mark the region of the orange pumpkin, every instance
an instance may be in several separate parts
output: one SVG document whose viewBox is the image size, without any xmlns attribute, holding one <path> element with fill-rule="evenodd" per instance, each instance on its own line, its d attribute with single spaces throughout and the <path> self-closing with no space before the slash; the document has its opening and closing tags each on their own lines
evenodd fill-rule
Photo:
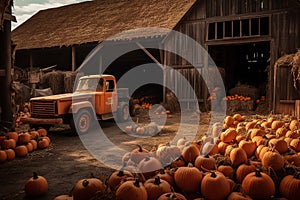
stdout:
<svg viewBox="0 0 300 200">
<path fill-rule="evenodd" d="M 169 193 L 166 193 L 160 196 L 157 200 L 187 200 L 186 197 L 179 193 L 173 192 Z"/>
<path fill-rule="evenodd" d="M 231 128 L 227 129 L 224 133 L 223 131 L 220 136 L 221 141 L 228 143 L 235 139 L 237 135 L 237 130 L 236 132 L 235 128 Z"/>
<path fill-rule="evenodd" d="M 183 159 L 184 159 L 185 162 L 190 163 L 194 163 L 196 158 L 197 158 L 198 155 L 199 157 L 199 149 L 194 145 L 190 145 L 186 146 L 182 151 L 182 155 L 181 153 Z"/>
<path fill-rule="evenodd" d="M 148 197 L 147 192 L 145 188 L 141 182 L 140 183 L 139 179 L 134 180 L 136 181 L 127 181 L 120 186 L 116 192 L 116 199 L 121 200 L 137 200 L 135 199 L 143 200 L 147 200 Z"/>
<path fill-rule="evenodd" d="M 207 174 L 206 174 L 203 179 L 201 185 L 201 192 L 203 196 L 207 199 L 222 200 L 226 198 L 229 195 L 230 191 L 230 185 L 226 178 L 222 173 L 218 172 L 212 172 Z M 216 188 L 218 188 L 218 192 L 216 192 Z"/>
<path fill-rule="evenodd" d="M 217 171 L 221 172 L 224 176 L 228 178 L 233 179 L 234 173 L 234 168 L 233 170 L 232 166 L 228 165 L 220 165 L 219 167 L 218 165 Z"/>
<path fill-rule="evenodd" d="M 294 176 L 290 175 L 285 176 L 280 183 L 280 193 L 288 199 L 291 200 L 298 200 L 300 196 L 300 173 L 298 172 L 297 174 L 296 172 Z"/>
<path fill-rule="evenodd" d="M 230 153 L 230 159 L 233 166 L 239 166 L 241 164 L 246 163 L 247 159 L 247 154 L 243 149 L 238 147 L 239 148 L 234 148 Z"/>
<path fill-rule="evenodd" d="M 133 177 L 133 175 L 129 172 L 125 170 L 121 170 L 119 171 L 113 172 L 110 176 L 107 182 L 107 184 L 111 191 L 116 191 L 117 189 L 124 180 L 129 177 Z"/>
<path fill-rule="evenodd" d="M 34 172 L 32 177 L 26 181 L 25 186 L 25 192 L 26 196 L 39 196 L 45 194 L 48 190 L 48 183 L 46 179 L 42 176 L 38 176 L 37 173 Z"/>
<path fill-rule="evenodd" d="M 242 183 L 242 187 L 246 194 L 250 196 L 251 198 L 259 200 L 264 200 L 271 199 L 275 194 L 275 185 L 271 177 L 264 173 L 257 170 L 256 171 L 249 174 L 245 177 Z"/>
<path fill-rule="evenodd" d="M 7 132 L 6 135 L 7 139 L 14 139 L 16 143 L 17 141 L 18 143 L 19 135 L 17 132 Z"/>
<path fill-rule="evenodd" d="M 41 149 L 44 149 L 48 147 L 49 145 L 49 140 L 43 137 L 44 138 L 39 139 L 38 143 L 38 147 Z"/>
<path fill-rule="evenodd" d="M 215 170 L 216 168 L 216 160 L 212 157 L 208 156 L 210 155 L 201 156 L 201 155 L 197 157 L 195 161 L 195 167 L 199 169 L 200 171 L 204 169 L 211 170 Z"/>
<path fill-rule="evenodd" d="M 177 186 L 184 192 L 190 193 L 197 192 L 199 189 L 201 184 L 202 178 L 202 174 L 195 166 L 194 168 L 192 164 L 190 164 L 186 167 L 181 167 L 177 169 L 174 175 L 174 179 Z"/>
<path fill-rule="evenodd" d="M 248 158 L 250 158 L 254 153 L 256 149 L 256 144 L 254 142 L 250 141 L 242 140 L 239 144 L 238 146 L 243 149 L 246 153 Z"/>
<path fill-rule="evenodd" d="M 140 145 L 136 145 L 139 147 L 133 150 L 132 151 L 130 155 L 130 159 L 137 164 L 142 160 L 148 156 L 149 155 L 149 151 L 141 146 Z"/>
<path fill-rule="evenodd" d="M 236 173 L 236 177 L 237 183 L 242 183 L 243 180 L 249 173 L 254 172 L 255 172 L 256 168 L 253 164 L 252 166 L 248 161 L 246 164 L 242 164 L 237 168 Z"/>
<path fill-rule="evenodd" d="M 47 130 L 44 128 L 40 128 L 36 131 L 40 134 L 38 135 L 42 137 L 44 136 L 47 136 Z"/>
<path fill-rule="evenodd" d="M 265 153 L 263 157 L 262 162 L 263 166 L 268 167 L 270 167 L 276 171 L 282 169 L 284 165 L 284 160 L 282 156 L 278 153 L 273 151 L 269 151 Z"/>
<path fill-rule="evenodd" d="M 24 145 L 19 145 L 21 146 L 17 146 L 15 149 L 15 152 L 16 156 L 20 157 L 24 157 L 28 154 L 28 150 L 26 146 Z"/>
<path fill-rule="evenodd" d="M 7 150 L 3 150 L 6 152 L 7 156 L 7 160 L 10 161 L 15 159 L 15 151 L 11 149 L 5 149 Z"/>
<path fill-rule="evenodd" d="M 16 140 L 12 139 L 5 139 L 3 142 L 3 148 L 6 149 L 10 149 L 8 148 L 14 149 L 16 146 Z"/>
<path fill-rule="evenodd" d="M 31 137 L 31 135 L 30 134 L 26 132 L 27 133 L 23 133 L 19 134 L 19 143 L 22 144 L 26 144 L 30 141 Z"/>
<path fill-rule="evenodd" d="M 107 189 L 106 188 L 102 181 L 96 178 L 89 178 L 87 179 L 82 179 L 78 181 L 75 185 L 73 189 L 72 195 L 74 200 L 91 199 L 95 194 L 97 192 L 103 192 Z M 124 185 L 126 183 L 125 181 Z"/>
<path fill-rule="evenodd" d="M 144 184 L 144 186 L 147 192 L 148 200 L 156 200 L 162 195 L 166 193 L 171 192 L 171 188 L 170 184 L 166 181 L 165 180 L 161 180 L 157 175 L 155 178 L 148 179 Z"/>
<path fill-rule="evenodd" d="M 5 151 L 4 150 L 0 150 L 0 163 L 2 163 L 6 161 L 7 159 L 7 155 Z"/>
<path fill-rule="evenodd" d="M 297 152 L 300 152 L 300 139 L 298 138 L 294 139 L 290 142 L 290 147 Z"/>
</svg>

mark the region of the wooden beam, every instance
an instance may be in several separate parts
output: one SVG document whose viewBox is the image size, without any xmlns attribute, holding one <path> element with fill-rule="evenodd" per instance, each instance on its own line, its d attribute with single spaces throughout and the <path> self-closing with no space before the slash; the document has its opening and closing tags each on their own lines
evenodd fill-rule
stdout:
<svg viewBox="0 0 300 200">
<path fill-rule="evenodd" d="M 73 46 L 71 47 L 72 55 L 72 72 L 74 72 L 76 68 L 76 51 L 75 46 Z"/>
<path fill-rule="evenodd" d="M 162 70 L 164 69 L 163 65 L 152 55 L 149 51 L 138 42 L 135 43 L 141 48 L 141 51 L 142 49 L 145 53 L 146 54 L 156 63 L 156 64 L 160 66 Z"/>
</svg>

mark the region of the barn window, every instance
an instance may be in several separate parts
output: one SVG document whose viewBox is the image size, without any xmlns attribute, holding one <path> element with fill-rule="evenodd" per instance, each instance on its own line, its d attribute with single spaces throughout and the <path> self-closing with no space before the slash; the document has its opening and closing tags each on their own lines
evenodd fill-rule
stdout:
<svg viewBox="0 0 300 200">
<path fill-rule="evenodd" d="M 217 40 L 235 38 L 239 37 L 237 38 L 256 36 L 265 36 L 269 35 L 269 17 L 258 17 L 254 18 L 249 18 L 237 20 L 235 20 L 212 22 L 208 23 L 207 30 L 207 40 Z"/>
</svg>

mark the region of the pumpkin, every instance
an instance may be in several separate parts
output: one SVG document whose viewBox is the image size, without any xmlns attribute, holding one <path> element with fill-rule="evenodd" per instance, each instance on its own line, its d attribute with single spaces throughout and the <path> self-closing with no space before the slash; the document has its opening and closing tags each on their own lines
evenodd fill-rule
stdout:
<svg viewBox="0 0 300 200">
<path fill-rule="evenodd" d="M 235 144 L 233 145 L 228 145 L 225 150 L 224 156 L 229 157 L 230 156 L 230 152 L 235 148 L 238 146 Z"/>
<path fill-rule="evenodd" d="M 190 163 L 189 164 L 187 167 L 181 167 L 176 170 L 174 174 L 174 179 L 176 184 L 180 190 L 184 192 L 191 193 L 199 191 L 202 179 L 202 173 L 195 167 Z"/>
<path fill-rule="evenodd" d="M 295 119 L 291 121 L 289 125 L 289 129 L 293 131 L 296 130 L 300 129 L 300 122 L 297 120 Z"/>
<path fill-rule="evenodd" d="M 142 160 L 148 156 L 149 152 L 148 150 L 139 145 L 136 145 L 139 147 L 131 151 L 130 158 L 133 162 L 137 164 Z"/>
<path fill-rule="evenodd" d="M 195 167 L 199 169 L 200 171 L 204 169 L 209 170 L 215 170 L 216 168 L 216 160 L 212 157 L 208 155 L 202 156 L 201 155 L 197 157 L 195 161 Z"/>
<path fill-rule="evenodd" d="M 291 200 L 298 200 L 300 196 L 300 173 L 298 172 L 293 175 L 295 176 L 289 175 L 285 176 L 280 183 L 280 193 L 288 199 Z"/>
<path fill-rule="evenodd" d="M 7 155 L 5 151 L 4 150 L 0 150 L 0 163 L 2 163 L 6 161 L 7 159 Z"/>
<path fill-rule="evenodd" d="M 232 192 L 227 198 L 227 200 L 251 200 L 253 199 L 249 196 L 241 192 Z"/>
<path fill-rule="evenodd" d="M 159 160 L 160 160 L 163 165 L 168 165 L 175 160 L 180 157 L 181 153 L 181 152 L 180 148 L 174 145 L 170 145 L 169 143 L 164 146 L 160 146 L 156 151 L 156 155 Z"/>
<path fill-rule="evenodd" d="M 252 166 L 248 161 L 246 164 L 242 164 L 237 168 L 236 173 L 236 177 L 237 183 L 242 183 L 243 180 L 246 176 L 247 175 L 252 172 L 255 172 L 256 168 L 253 164 Z"/>
<path fill-rule="evenodd" d="M 220 136 L 221 141 L 228 143 L 233 141 L 236 137 L 237 135 L 237 130 L 236 132 L 235 128 L 230 128 L 226 130 L 224 131 L 226 132 L 222 132 Z"/>
<path fill-rule="evenodd" d="M 36 150 L 38 146 L 37 145 L 37 141 L 35 140 L 30 140 L 29 143 L 31 143 L 33 147 L 33 150 Z"/>
<path fill-rule="evenodd" d="M 219 167 L 218 165 L 217 171 L 221 172 L 224 176 L 228 178 L 233 179 L 234 173 L 235 173 L 233 167 L 229 165 L 220 165 Z"/>
<path fill-rule="evenodd" d="M 273 130 L 277 130 L 279 128 L 284 126 L 285 124 L 285 122 L 283 121 L 278 120 L 274 120 L 271 125 L 271 129 Z"/>
<path fill-rule="evenodd" d="M 242 148 L 238 147 L 239 148 L 234 148 L 230 153 L 230 160 L 233 166 L 237 166 L 241 164 L 246 163 L 247 159 L 247 155 L 245 151 Z"/>
<path fill-rule="evenodd" d="M 218 144 L 218 150 L 220 154 L 224 155 L 226 148 L 229 144 L 222 141 Z"/>
<path fill-rule="evenodd" d="M 299 138 L 300 136 L 300 131 L 298 130 L 289 130 L 289 132 L 288 130 L 285 136 L 285 137 L 292 138 L 292 139 Z"/>
<path fill-rule="evenodd" d="M 182 194 L 174 192 L 170 193 L 166 193 L 160 196 L 157 200 L 187 200 Z"/>
<path fill-rule="evenodd" d="M 242 183 L 242 187 L 246 194 L 250 196 L 250 197 L 254 199 L 261 200 L 271 199 L 271 197 L 275 195 L 275 185 L 271 177 L 268 175 L 258 170 L 256 170 L 256 171 L 249 174 L 245 177 Z"/>
<path fill-rule="evenodd" d="M 42 137 L 47 136 L 47 130 L 44 128 L 40 128 L 36 131 L 40 134 L 38 135 Z"/>
<path fill-rule="evenodd" d="M 137 166 L 140 171 L 144 176 L 147 179 L 152 177 L 156 174 L 158 170 L 162 169 L 163 167 L 160 161 L 157 159 L 153 157 L 147 157 L 141 161 Z"/>
<path fill-rule="evenodd" d="M 5 139 L 3 142 L 3 148 L 6 149 L 10 149 L 8 148 L 14 149 L 16 146 L 16 140 L 12 139 Z"/>
<path fill-rule="evenodd" d="M 260 145 L 256 148 L 255 155 L 256 158 L 259 159 L 259 155 L 261 151 L 265 146 L 266 148 L 266 146 L 262 144 L 263 145 Z M 268 147 L 267 146 L 267 148 L 268 148 Z"/>
<path fill-rule="evenodd" d="M 155 176 L 157 177 L 149 179 L 144 183 L 144 186 L 147 192 L 148 200 L 157 200 L 162 194 L 166 193 L 171 192 L 171 187 L 169 183 L 167 181 L 163 180 L 160 179 L 159 176 Z"/>
<path fill-rule="evenodd" d="M 290 143 L 290 147 L 297 152 L 300 152 L 300 139 L 298 138 L 293 139 Z"/>
<path fill-rule="evenodd" d="M 124 183 L 117 189 L 116 194 L 116 199 L 121 200 L 147 200 L 148 196 L 147 197 L 147 192 L 145 188 L 141 182 L 140 183 L 139 179 L 134 180 L 136 181 L 127 181 Z"/>
<path fill-rule="evenodd" d="M 269 151 L 265 153 L 262 160 L 262 165 L 266 167 L 270 167 L 276 171 L 281 169 L 282 167 L 283 169 L 284 164 L 284 160 L 282 156 L 278 153 L 273 151 Z"/>
<path fill-rule="evenodd" d="M 272 122 L 270 122 L 266 121 L 262 123 L 261 126 L 262 127 L 266 129 L 271 128 L 271 126 Z"/>
<path fill-rule="evenodd" d="M 215 140 L 211 138 L 210 141 L 207 142 L 203 144 L 200 153 L 201 151 L 201 155 L 212 155 L 217 154 L 219 150 L 218 149 L 218 145 L 213 141 Z M 198 153 L 199 155 L 199 152 Z"/>
<path fill-rule="evenodd" d="M 286 155 L 284 156 L 287 161 L 292 164 L 296 166 L 296 167 L 300 167 L 300 154 L 293 154 L 291 155 Z"/>
<path fill-rule="evenodd" d="M 38 131 L 33 130 L 28 133 L 31 135 L 31 138 L 36 139 L 40 136 Z"/>
<path fill-rule="evenodd" d="M 145 127 L 137 127 L 135 132 L 137 132 L 135 133 L 139 135 L 143 135 L 147 132 L 146 131 Z"/>
<path fill-rule="evenodd" d="M 269 141 L 269 145 L 274 148 L 281 154 L 286 153 L 288 150 L 288 145 L 285 140 L 281 138 L 281 139 L 274 138 Z"/>
<path fill-rule="evenodd" d="M 33 172 L 33 177 L 32 177 L 26 181 L 24 189 L 25 191 L 26 196 L 39 196 L 45 194 L 48 190 L 48 183 L 46 179 L 42 176 L 40 176 L 35 172 Z"/>
<path fill-rule="evenodd" d="M 262 147 L 259 153 L 259 159 L 262 161 L 263 158 L 265 153 L 272 150 L 270 147 L 269 147 L 263 146 L 265 147 Z"/>
<path fill-rule="evenodd" d="M 7 139 L 14 139 L 16 143 L 17 141 L 18 143 L 19 135 L 17 132 L 7 132 L 6 135 Z"/>
<path fill-rule="evenodd" d="M 16 156 L 20 157 L 24 157 L 28 154 L 28 150 L 26 146 L 24 145 L 19 145 L 21 146 L 17 146 L 15 149 L 15 152 Z"/>
<path fill-rule="evenodd" d="M 16 155 L 15 156 L 15 151 L 11 149 L 5 149 L 7 150 L 3 150 L 6 152 L 7 156 L 7 160 L 9 161 L 14 160 Z"/>
<path fill-rule="evenodd" d="M 28 152 L 32 152 L 33 151 L 33 147 L 32 143 L 28 143 L 24 146 L 26 146 Z"/>
<path fill-rule="evenodd" d="M 254 142 L 250 141 L 242 140 L 239 144 L 238 146 L 243 149 L 246 153 L 248 158 L 250 158 L 254 153 L 256 149 L 256 144 Z"/>
<path fill-rule="evenodd" d="M 181 146 L 187 144 L 185 143 L 189 141 L 184 137 L 182 138 L 180 138 L 177 142 L 177 146 Z"/>
<path fill-rule="evenodd" d="M 264 136 L 266 134 L 265 130 L 263 130 L 259 128 L 253 128 L 249 130 L 248 133 L 250 133 L 250 139 L 252 139 L 256 136 Z"/>
<path fill-rule="evenodd" d="M 74 200 L 79 200 L 90 199 L 94 196 L 96 192 L 103 192 L 107 189 L 106 188 L 102 181 L 96 178 L 89 178 L 87 179 L 82 179 L 80 180 L 74 185 L 72 194 Z"/>
<path fill-rule="evenodd" d="M 250 121 L 252 122 L 247 122 L 246 126 L 245 127 L 246 131 L 250 131 L 249 130 L 254 128 L 256 124 L 256 122 L 254 121 Z"/>
<path fill-rule="evenodd" d="M 194 163 L 194 162 L 198 155 L 199 157 L 199 149 L 194 145 L 190 145 L 186 146 L 182 151 L 182 155 L 181 153 L 183 160 L 184 158 L 185 162 L 190 163 Z"/>
<path fill-rule="evenodd" d="M 119 171 L 113 172 L 108 179 L 107 184 L 111 191 L 116 191 L 119 186 L 125 179 L 129 177 L 133 177 L 132 173 L 128 172 L 130 171 L 122 170 L 122 169 Z"/>
<path fill-rule="evenodd" d="M 171 172 L 168 170 L 161 169 L 159 173 L 156 174 L 156 176 L 157 176 L 161 179 L 167 181 L 170 185 L 171 186 L 175 185 L 174 184 L 174 178 L 172 174 L 171 176 Z"/>
<path fill-rule="evenodd" d="M 246 136 L 244 135 L 237 135 L 235 139 L 237 143 L 238 143 L 246 138 Z"/>
<path fill-rule="evenodd" d="M 31 137 L 31 135 L 30 134 L 26 132 L 27 133 L 23 133 L 19 134 L 19 143 L 22 144 L 26 144 L 30 141 Z"/>
<path fill-rule="evenodd" d="M 285 136 L 288 130 L 288 129 L 284 127 L 281 127 L 277 129 L 275 133 L 277 137 L 281 137 Z"/>
<path fill-rule="evenodd" d="M 73 200 L 73 196 L 71 195 L 58 195 L 60 196 L 56 196 L 53 200 Z"/>
<path fill-rule="evenodd" d="M 239 121 L 239 122 L 245 120 L 245 117 L 238 113 L 237 113 L 233 115 L 234 120 Z"/>
<path fill-rule="evenodd" d="M 233 125 L 235 119 L 231 116 L 226 116 L 224 120 L 224 122 L 227 126 L 231 127 L 229 126 Z"/>
<path fill-rule="evenodd" d="M 127 133 L 131 133 L 133 130 L 133 126 L 129 125 L 125 126 L 125 132 Z"/>
<path fill-rule="evenodd" d="M 218 172 L 212 172 L 207 174 L 203 177 L 203 179 L 201 185 L 201 192 L 205 199 L 212 200 L 222 200 L 226 198 L 229 195 L 230 191 L 230 185 L 226 178 L 222 173 Z M 218 188 L 218 192 L 216 192 L 216 188 Z"/>
<path fill-rule="evenodd" d="M 43 137 L 44 138 L 39 139 L 38 143 L 38 147 L 41 149 L 44 149 L 48 147 L 49 145 L 49 140 Z"/>
<path fill-rule="evenodd" d="M 174 168 L 185 166 L 186 164 L 182 157 L 180 157 L 171 163 L 171 167 Z"/>
<path fill-rule="evenodd" d="M 255 143 L 257 147 L 260 145 L 262 145 L 266 143 L 266 140 L 261 136 L 255 136 L 251 139 L 253 140 L 251 141 Z"/>
</svg>

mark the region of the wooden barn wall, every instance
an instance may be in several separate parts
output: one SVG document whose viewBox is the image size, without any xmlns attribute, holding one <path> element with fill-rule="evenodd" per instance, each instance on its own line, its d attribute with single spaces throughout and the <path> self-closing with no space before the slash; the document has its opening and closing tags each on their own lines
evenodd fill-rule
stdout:
<svg viewBox="0 0 300 200">
<path fill-rule="evenodd" d="M 261 15 L 270 15 L 270 31 L 271 39 L 270 66 L 268 91 L 273 91 L 274 87 L 273 82 L 274 78 L 274 70 L 273 68 L 276 60 L 285 53 L 295 52 L 296 48 L 300 48 L 300 20 L 299 3 L 292 0 L 263 0 L 259 1 L 251 0 L 203 0 L 197 2 L 189 12 L 184 17 L 181 21 L 174 29 L 189 36 L 206 48 L 206 25 L 207 21 L 218 21 L 231 20 L 235 18 L 256 16 Z M 181 46 L 184 42 L 173 38 L 168 38 L 165 42 L 165 46 L 173 46 L 178 49 L 180 48 L 193 56 L 193 62 L 200 66 L 204 66 L 205 58 L 196 54 L 194 50 L 185 46 Z M 165 63 L 166 65 L 175 67 L 190 65 L 185 60 L 170 53 L 166 53 Z M 201 82 L 196 90 L 198 94 L 203 99 L 205 94 L 200 90 L 206 86 Z M 174 81 L 177 79 L 167 75 L 167 81 L 172 82 L 175 88 L 179 88 Z M 267 97 L 272 108 L 272 92 L 268 92 Z M 185 71 L 185 73 L 193 74 L 193 70 L 189 68 L 190 72 Z M 188 77 L 190 75 L 184 75 Z"/>
</svg>

